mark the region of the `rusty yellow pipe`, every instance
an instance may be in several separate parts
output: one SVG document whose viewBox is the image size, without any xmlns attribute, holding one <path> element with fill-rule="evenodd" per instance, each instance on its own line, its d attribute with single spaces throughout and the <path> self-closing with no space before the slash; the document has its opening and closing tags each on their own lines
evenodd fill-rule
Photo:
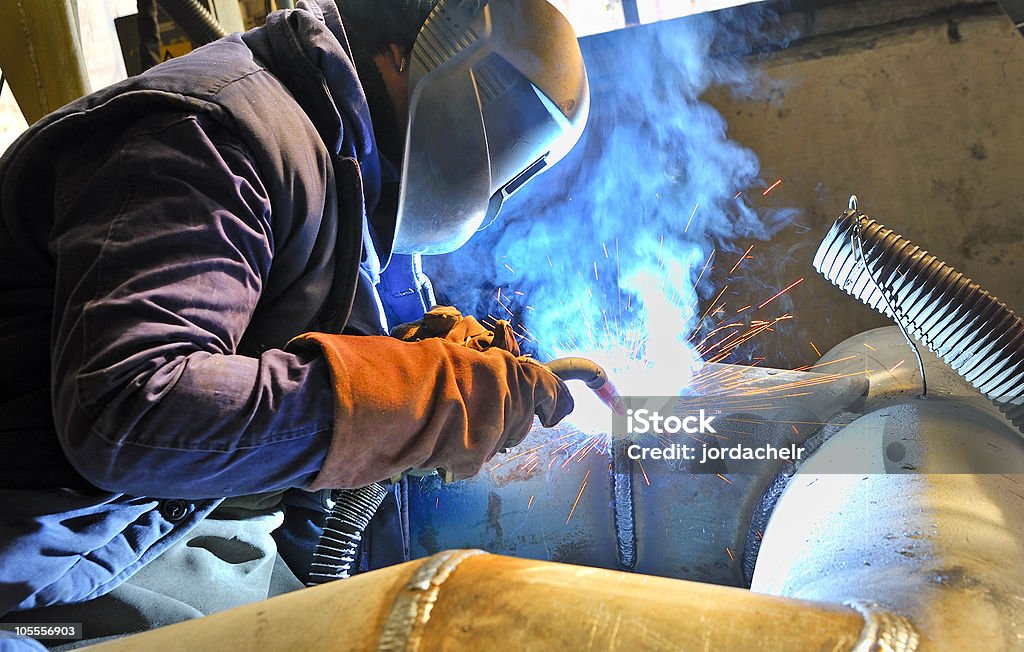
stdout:
<svg viewBox="0 0 1024 652">
<path fill-rule="evenodd" d="M 95 652 L 197 650 L 363 650 L 398 651 L 511 649 L 564 651 L 583 648 L 609 650 L 714 650 L 718 651 L 799 650 L 806 652 L 875 649 L 862 636 L 873 629 L 860 611 L 842 606 L 774 597 L 733 588 L 554 563 L 491 555 L 474 550 L 446 551 L 435 556 L 297 592 L 214 615 L 91 647 Z"/>
<path fill-rule="evenodd" d="M 31 124 L 46 114 L 90 92 L 88 75 L 84 62 L 73 0 L 3 0 L 0 4 L 0 67 L 27 122 Z"/>
</svg>

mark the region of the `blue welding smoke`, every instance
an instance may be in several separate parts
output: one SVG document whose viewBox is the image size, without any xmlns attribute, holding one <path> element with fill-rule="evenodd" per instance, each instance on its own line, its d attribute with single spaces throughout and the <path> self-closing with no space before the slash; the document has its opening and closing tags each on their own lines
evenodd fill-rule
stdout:
<svg viewBox="0 0 1024 652">
<path fill-rule="evenodd" d="M 436 279 L 442 297 L 468 313 L 510 320 L 542 359 L 566 355 L 585 355 L 607 366 L 623 393 L 638 395 L 678 394 L 701 363 L 690 338 L 700 317 L 700 303 L 712 250 L 735 250 L 740 239 L 767 238 L 787 221 L 788 213 L 757 211 L 738 193 L 760 184 L 758 159 L 753 152 L 728 138 L 726 120 L 700 97 L 712 84 L 751 90 L 757 81 L 738 57 L 711 53 L 723 49 L 723 34 L 744 30 L 713 16 L 704 15 L 581 39 L 591 84 L 591 116 L 580 143 L 560 163 L 530 183 L 509 201 L 495 224 L 477 234 L 467 246 L 454 254 L 425 261 L 428 273 Z"/>
</svg>

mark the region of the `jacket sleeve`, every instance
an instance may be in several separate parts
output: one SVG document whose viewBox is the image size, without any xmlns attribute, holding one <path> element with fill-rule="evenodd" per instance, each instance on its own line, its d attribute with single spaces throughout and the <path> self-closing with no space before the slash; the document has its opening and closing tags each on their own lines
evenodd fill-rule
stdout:
<svg viewBox="0 0 1024 652">
<path fill-rule="evenodd" d="M 52 338 L 52 378 L 55 422 L 66 456 L 86 479 L 105 490 L 157 497 L 204 498 L 238 495 L 308 485 L 322 465 L 331 439 L 333 407 L 328 368 L 319 357 L 269 350 L 257 358 L 237 355 L 238 344 L 254 311 L 274 255 L 268 195 L 242 146 L 224 133 L 192 116 L 166 115 L 146 119 L 113 145 L 80 146 L 60 167 L 54 194 L 56 221 L 50 245 L 56 259 L 55 310 Z"/>
</svg>

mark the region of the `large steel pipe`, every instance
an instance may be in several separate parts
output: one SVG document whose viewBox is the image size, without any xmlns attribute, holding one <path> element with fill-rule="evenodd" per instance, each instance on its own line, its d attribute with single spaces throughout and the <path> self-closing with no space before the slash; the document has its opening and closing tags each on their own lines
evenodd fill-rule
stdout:
<svg viewBox="0 0 1024 652">
<path fill-rule="evenodd" d="M 917 365 L 907 363 L 912 354 L 895 326 L 853 337 L 823 357 L 849 369 L 875 369 L 862 415 L 833 436 L 801 467 L 778 502 L 763 539 L 751 590 L 795 598 L 857 604 L 878 604 L 911 620 L 920 634 L 922 650 L 1016 650 L 1024 648 L 1024 498 L 1024 443 L 1015 428 L 988 402 L 934 356 L 924 351 L 924 368 L 930 387 L 928 399 L 917 399 Z"/>
<path fill-rule="evenodd" d="M 203 650 L 381 650 L 566 650 L 579 649 L 624 650 L 705 650 L 745 652 L 788 650 L 832 652 L 875 649 L 882 636 L 902 636 L 903 622 L 889 623 L 885 614 L 833 605 L 819 604 L 755 594 L 745 590 L 568 565 L 511 558 L 467 550 L 454 551 L 313 588 L 90 648 L 97 652 Z"/>
</svg>

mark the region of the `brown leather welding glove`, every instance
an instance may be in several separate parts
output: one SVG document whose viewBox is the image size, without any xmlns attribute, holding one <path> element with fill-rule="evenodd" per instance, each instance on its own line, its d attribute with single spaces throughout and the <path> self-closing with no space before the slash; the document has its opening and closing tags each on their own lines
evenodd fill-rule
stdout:
<svg viewBox="0 0 1024 652">
<path fill-rule="evenodd" d="M 398 325 L 391 332 L 392 337 L 406 341 L 419 341 L 431 338 L 440 338 L 479 351 L 491 348 L 500 348 L 519 356 L 520 349 L 508 321 L 500 320 L 496 322 L 494 330 L 488 329 L 473 316 L 463 316 L 459 310 L 450 306 L 436 306 L 428 312 L 419 320 Z"/>
<path fill-rule="evenodd" d="M 566 385 L 540 364 L 496 348 L 479 351 L 436 338 L 408 343 L 384 336 L 359 336 L 307 333 L 290 342 L 288 350 L 318 348 L 330 367 L 335 398 L 335 416 L 332 442 L 323 467 L 308 489 L 359 487 L 389 478 L 411 469 L 445 469 L 460 478 L 472 476 L 499 450 L 519 443 L 529 433 L 535 413 L 545 427 L 555 425 L 574 408 Z"/>
</svg>

